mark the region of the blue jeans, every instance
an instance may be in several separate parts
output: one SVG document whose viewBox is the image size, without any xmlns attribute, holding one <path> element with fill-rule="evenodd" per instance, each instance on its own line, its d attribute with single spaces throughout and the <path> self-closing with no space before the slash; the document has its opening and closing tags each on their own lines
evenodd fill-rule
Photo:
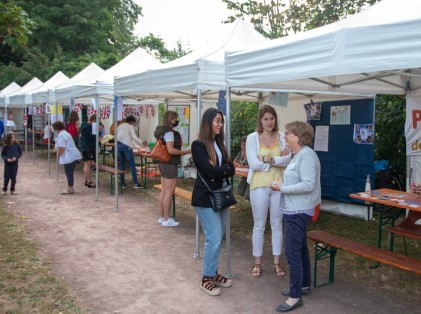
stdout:
<svg viewBox="0 0 421 314">
<path fill-rule="evenodd" d="M 73 187 L 74 185 L 74 172 L 77 162 L 78 161 L 74 161 L 68 164 L 64 164 L 64 168 L 67 180 L 68 186 L 69 187 Z"/>
<path fill-rule="evenodd" d="M 135 185 L 139 184 L 136 171 L 133 152 L 132 148 L 122 143 L 118 142 L 118 153 L 119 161 L 120 167 L 119 165 L 120 170 L 125 170 L 126 162 L 128 161 L 132 178 L 133 182 Z M 126 175 L 122 174 L 120 176 L 121 180 L 121 184 L 125 184 L 125 176 Z"/>
<path fill-rule="evenodd" d="M 310 216 L 306 214 L 295 214 L 291 215 L 283 214 L 285 234 L 284 238 L 285 242 L 285 254 L 287 259 L 290 275 L 290 298 L 301 298 L 302 294 L 302 287 L 309 287 L 311 283 L 311 276 L 309 251 L 307 245 L 307 226 L 310 220 Z"/>
<path fill-rule="evenodd" d="M 227 220 L 228 208 L 222 210 L 216 213 L 212 208 L 195 207 L 195 209 L 204 232 L 205 238 L 202 272 L 203 277 L 212 277 L 216 275 L 218 268 L 221 247 L 223 242 L 223 237 L 225 230 Z"/>
</svg>

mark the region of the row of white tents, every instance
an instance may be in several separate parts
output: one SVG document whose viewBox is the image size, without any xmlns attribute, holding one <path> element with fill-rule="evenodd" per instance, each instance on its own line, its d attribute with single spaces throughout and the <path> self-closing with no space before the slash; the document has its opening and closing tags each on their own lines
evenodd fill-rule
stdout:
<svg viewBox="0 0 421 314">
<path fill-rule="evenodd" d="M 92 97 L 96 97 L 99 104 L 112 104 L 115 95 L 126 97 L 126 102 L 137 103 L 155 98 L 159 102 L 179 102 L 192 104 L 190 134 L 196 134 L 203 101 L 212 100 L 209 106 L 214 106 L 220 90 L 228 89 L 227 100 L 243 100 L 265 102 L 269 93 L 282 91 L 290 94 L 288 108 L 280 108 L 282 123 L 294 119 L 305 119 L 305 112 L 301 106 L 310 99 L 319 100 L 372 97 L 376 94 L 419 94 L 421 89 L 421 10 L 421 2 L 410 0 L 383 0 L 366 10 L 341 21 L 313 30 L 270 41 L 266 39 L 241 19 L 228 26 L 219 44 L 203 48 L 171 62 L 162 64 L 140 48 L 106 71 L 94 64 L 89 65 L 70 79 L 60 72 L 44 83 L 35 77 L 22 88 L 13 83 L 0 92 L 0 105 L 9 108 L 28 106 L 46 102 L 52 104 L 58 102 L 69 104 L 72 97 L 76 102 L 90 103 Z M 226 131 L 229 135 L 229 124 Z"/>
<path fill-rule="evenodd" d="M 270 92 L 289 92 L 289 105 L 279 116 L 288 121 L 294 119 L 303 120 L 307 117 L 301 105 L 310 99 L 319 100 L 372 97 L 376 94 L 421 94 L 421 1 L 409 0 L 383 0 L 366 10 L 341 21 L 313 30 L 270 41 L 264 38 L 249 25 L 240 19 L 221 35 L 221 43 L 214 47 L 205 47 L 204 51 L 196 51 L 166 64 L 161 64 L 142 50 L 138 49 L 106 72 L 93 63 L 70 79 L 60 72 L 44 84 L 35 78 L 20 89 L 13 83 L 0 92 L 0 105 L 12 107 L 45 102 L 51 103 L 58 102 L 69 103 L 72 97 L 79 102 L 90 101 L 90 97 L 96 97 L 99 103 L 112 103 L 113 95 L 124 96 L 140 102 L 146 99 L 157 99 L 163 102 L 176 101 L 187 102 L 192 101 L 192 119 L 196 115 L 196 123 L 192 123 L 191 134 L 196 134 L 203 103 L 211 99 L 214 106 L 220 90 L 227 90 L 227 115 L 231 100 L 245 100 L 263 103 Z M 226 125 L 228 136 L 230 126 Z"/>
</svg>

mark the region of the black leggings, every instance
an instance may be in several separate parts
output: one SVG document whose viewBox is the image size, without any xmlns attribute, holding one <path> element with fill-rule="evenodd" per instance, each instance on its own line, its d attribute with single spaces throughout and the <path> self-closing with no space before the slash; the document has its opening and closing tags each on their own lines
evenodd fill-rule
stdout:
<svg viewBox="0 0 421 314">
<path fill-rule="evenodd" d="M 9 162 L 5 161 L 4 168 L 4 180 L 3 191 L 7 192 L 9 180 L 11 180 L 11 191 L 15 191 L 15 187 L 17 174 L 18 170 L 18 162 Z"/>
</svg>

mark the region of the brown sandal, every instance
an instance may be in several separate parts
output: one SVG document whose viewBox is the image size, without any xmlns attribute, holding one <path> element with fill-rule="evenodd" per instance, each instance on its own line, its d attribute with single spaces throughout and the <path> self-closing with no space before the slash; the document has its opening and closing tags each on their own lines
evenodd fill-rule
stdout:
<svg viewBox="0 0 421 314">
<path fill-rule="evenodd" d="M 273 268 L 277 276 L 282 277 L 284 277 L 286 274 L 285 270 L 283 269 L 279 263 L 273 265 Z"/>
<path fill-rule="evenodd" d="M 227 288 L 232 286 L 232 280 L 221 275 L 217 273 L 218 274 L 214 277 L 214 281 L 216 285 L 220 287 Z"/>
<path fill-rule="evenodd" d="M 203 277 L 200 285 L 200 289 L 210 296 L 216 296 L 221 294 L 222 293 L 221 289 L 217 286 L 216 286 L 213 278 L 211 277 Z"/>
<path fill-rule="evenodd" d="M 262 270 L 262 265 L 260 264 L 255 264 L 254 266 L 253 264 L 252 273 L 251 271 L 252 277 L 257 278 L 261 276 Z"/>
</svg>

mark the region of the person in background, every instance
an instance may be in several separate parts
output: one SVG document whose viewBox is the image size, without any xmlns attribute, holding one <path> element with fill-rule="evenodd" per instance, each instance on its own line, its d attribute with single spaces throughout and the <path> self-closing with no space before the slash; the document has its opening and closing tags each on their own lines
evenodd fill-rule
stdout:
<svg viewBox="0 0 421 314">
<path fill-rule="evenodd" d="M 120 167 L 120 170 L 125 170 L 126 162 L 130 163 L 129 164 L 130 170 L 135 189 L 142 189 L 143 187 L 138 181 L 134 158 L 133 150 L 134 146 L 133 141 L 141 146 L 147 146 L 147 142 L 142 140 L 137 137 L 134 129 L 134 125 L 136 122 L 136 118 L 132 115 L 127 117 L 125 122 L 119 125 L 117 131 L 118 151 L 118 155 Z M 123 188 L 126 188 L 125 175 L 121 173 L 121 183 Z"/>
<path fill-rule="evenodd" d="M 4 180 L 2 193 L 3 195 L 7 194 L 8 186 L 10 180 L 11 184 L 10 190 L 12 195 L 16 195 L 15 188 L 18 169 L 18 161 L 22 154 L 22 150 L 20 146 L 16 141 L 16 136 L 13 132 L 9 132 L 6 136 L 4 145 L 2 149 L 1 155 L 4 162 Z"/>
<path fill-rule="evenodd" d="M 81 140 L 80 146 L 82 154 L 82 159 L 84 163 L 83 169 L 85 180 L 85 186 L 89 188 L 95 188 L 96 186 L 92 181 L 91 168 L 95 166 L 96 156 L 96 134 L 93 134 L 93 128 L 92 124 L 96 122 L 96 113 L 89 116 L 88 122 L 84 122 L 80 128 Z"/>
<path fill-rule="evenodd" d="M 268 105 L 265 105 L 260 108 L 258 115 L 256 132 L 248 135 L 246 145 L 246 152 L 249 165 L 249 170 L 247 181 L 250 185 L 250 199 L 253 215 L 254 222 L 252 239 L 254 262 L 252 270 L 252 276 L 256 278 L 260 277 L 262 272 L 261 257 L 263 253 L 264 238 L 264 234 L 269 208 L 272 238 L 273 268 L 276 275 L 282 278 L 286 274 L 285 270 L 281 267 L 280 260 L 282 249 L 282 241 L 283 237 L 282 228 L 282 214 L 279 209 L 280 199 L 280 192 L 271 190 L 268 185 L 273 181 L 282 182 L 282 175 L 284 166 L 288 164 L 291 159 L 291 152 L 286 146 L 283 132 L 279 132 L 278 127 L 277 114 L 274 108 Z"/>
<path fill-rule="evenodd" d="M 50 137 L 50 143 L 54 142 L 53 141 L 53 130 L 51 125 L 47 122 L 44 129 L 43 139 L 43 143 L 48 144 L 48 140 Z"/>
<path fill-rule="evenodd" d="M 80 129 L 79 117 L 78 112 L 74 111 L 72 111 L 69 113 L 68 120 L 66 130 L 71 136 L 72 137 L 77 148 L 79 148 L 79 138 L 80 132 L 79 127 Z"/>
<path fill-rule="evenodd" d="M 244 168 L 248 169 L 249 168 L 247 160 L 246 151 L 246 146 L 247 136 L 243 136 L 241 139 L 241 149 L 238 153 L 234 160 L 234 165 L 236 169 L 240 168 Z M 241 177 L 236 189 L 236 193 L 241 196 L 245 197 L 248 201 L 250 198 L 250 194 L 249 185 L 247 182 L 247 178 L 245 177 Z"/>
<path fill-rule="evenodd" d="M 287 146 L 292 152 L 294 156 L 284 173 L 284 178 L 283 183 L 277 183 L 270 185 L 271 189 L 275 191 L 281 191 L 281 211 L 283 212 L 285 232 L 285 254 L 287 259 L 290 272 L 290 289 L 282 292 L 283 296 L 290 296 L 286 301 L 277 307 L 277 311 L 284 312 L 292 310 L 303 305 L 302 295 L 311 293 L 311 275 L 309 251 L 307 245 L 307 227 L 314 212 L 315 206 L 321 202 L 320 163 L 318 156 L 311 147 L 313 143 L 314 131 L 311 125 L 305 122 L 296 121 L 286 124 L 285 138 Z"/>
<path fill-rule="evenodd" d="M 198 138 L 192 144 L 192 157 L 197 168 L 198 176 L 195 181 L 191 203 L 194 207 L 200 221 L 205 237 L 202 273 L 202 280 L 200 284 L 200 289 L 209 295 L 214 296 L 222 294 L 220 287 L 230 287 L 232 284 L 232 280 L 224 277 L 218 273 L 218 267 L 221 248 L 227 220 L 228 208 L 218 211 L 214 211 L 209 197 L 210 193 L 207 186 L 211 189 L 219 188 L 228 183 L 228 179 L 235 174 L 235 169 L 226 149 L 224 142 L 224 133 L 223 129 L 224 121 L 222 113 L 214 108 L 209 108 L 204 113 L 201 120 Z"/>
<path fill-rule="evenodd" d="M 179 225 L 170 215 L 172 197 L 176 186 L 178 174 L 178 167 L 181 163 L 181 156 L 188 154 L 192 151 L 190 149 L 182 151 L 181 149 L 182 145 L 182 141 L 180 133 L 173 129 L 179 124 L 178 115 L 175 111 L 168 111 L 164 113 L 163 121 L 163 125 L 157 127 L 154 133 L 155 138 L 158 140 L 162 137 L 168 151 L 172 155 L 169 163 L 158 162 L 158 167 L 161 174 L 161 184 L 162 188 L 158 199 L 159 215 L 158 223 L 165 227 L 175 227 Z"/>
<path fill-rule="evenodd" d="M 99 122 L 98 130 L 99 134 L 99 138 L 100 140 L 103 136 L 104 138 L 105 133 L 105 129 L 103 123 L 101 122 Z"/>
<path fill-rule="evenodd" d="M 52 124 L 53 129 L 57 134 L 55 145 L 59 159 L 60 164 L 64 165 L 64 168 L 67 180 L 68 188 L 60 194 L 65 195 L 74 194 L 74 171 L 77 163 L 82 157 L 74 142 L 72 136 L 65 130 L 65 126 L 63 121 L 57 121 Z"/>
<path fill-rule="evenodd" d="M 5 131 L 4 127 L 4 123 L 2 119 L 0 119 L 0 139 L 3 139 L 4 133 L 4 129 Z"/>
</svg>

